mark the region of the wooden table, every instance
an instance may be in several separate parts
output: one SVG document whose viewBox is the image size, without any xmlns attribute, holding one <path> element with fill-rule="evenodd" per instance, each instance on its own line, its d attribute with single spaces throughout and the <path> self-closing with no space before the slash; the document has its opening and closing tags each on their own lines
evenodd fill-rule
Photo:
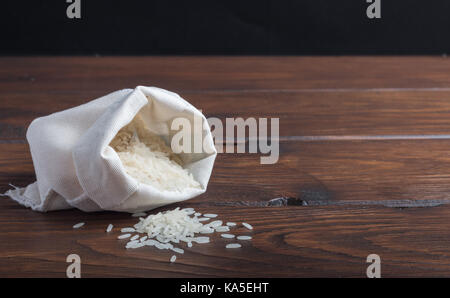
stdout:
<svg viewBox="0 0 450 298">
<path fill-rule="evenodd" d="M 176 206 L 195 208 L 199 211 L 217 213 L 225 220 L 252 223 L 254 240 L 235 250 L 225 250 L 226 240 L 213 236 L 213 243 L 193 246 L 173 264 L 168 263 L 171 253 L 150 248 L 126 250 L 123 242 L 115 239 L 119 232 L 105 233 L 106 226 L 111 222 L 117 227 L 129 226 L 137 220 L 128 214 L 106 212 L 89 214 L 74 210 L 38 213 L 18 205 L 8 198 L 0 197 L 0 276 L 43 277 L 65 277 L 67 255 L 74 253 L 81 255 L 82 277 L 365 277 L 369 253 L 381 256 L 381 277 L 450 276 L 450 97 L 450 60 L 442 57 L 45 57 L 2 57 L 0 61 L 0 192 L 7 191 L 8 183 L 23 186 L 35 180 L 33 165 L 24 135 L 29 124 L 34 118 L 84 103 L 114 90 L 142 85 L 156 86 L 177 92 L 210 117 L 280 117 L 280 161 L 273 165 L 260 165 L 258 154 L 219 154 L 206 194 Z M 288 206 L 270 206 L 269 201 L 279 197 L 290 197 Z M 72 229 L 72 225 L 81 221 L 87 225 L 79 230 Z"/>
</svg>

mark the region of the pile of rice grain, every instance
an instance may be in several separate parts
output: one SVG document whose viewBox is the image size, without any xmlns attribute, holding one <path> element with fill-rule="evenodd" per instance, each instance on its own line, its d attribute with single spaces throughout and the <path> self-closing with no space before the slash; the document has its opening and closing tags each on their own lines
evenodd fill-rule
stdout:
<svg viewBox="0 0 450 298">
<path fill-rule="evenodd" d="M 180 241 L 188 243 L 190 242 L 205 243 L 209 242 L 209 237 L 196 237 L 196 234 L 208 234 L 214 232 L 214 230 L 211 224 L 204 224 L 199 221 L 197 216 L 190 217 L 195 211 L 189 208 L 180 210 L 180 207 L 173 210 L 162 212 L 143 218 L 134 226 L 136 232 L 147 234 L 148 238 L 155 238 L 162 243 L 167 243 L 171 242 L 175 243 L 179 243 Z"/>
<path fill-rule="evenodd" d="M 119 235 L 117 239 L 125 239 L 130 238 L 126 245 L 126 248 L 134 249 L 146 246 L 153 246 L 159 249 L 171 250 L 177 253 L 184 254 L 184 249 L 175 246 L 185 242 L 188 247 L 192 247 L 192 243 L 210 243 L 210 237 L 201 234 L 211 234 L 217 232 L 229 232 L 231 227 L 236 226 L 236 223 L 230 222 L 225 223 L 221 220 L 215 220 L 204 224 L 201 219 L 207 218 L 208 221 L 218 216 L 215 214 L 205 214 L 203 215 L 192 208 L 187 208 L 183 209 L 178 208 L 139 218 L 139 222 L 132 227 L 121 228 L 121 232 L 126 234 Z M 220 234 L 225 239 L 252 240 L 251 236 L 236 236 L 232 234 Z M 240 248 L 242 244 L 236 243 L 228 243 L 225 248 Z M 249 229 L 253 229 L 248 223 L 242 223 L 243 227 Z M 171 262 L 174 262 L 176 258 L 171 257 Z M 132 232 L 137 234 L 132 236 Z"/>
<path fill-rule="evenodd" d="M 150 185 L 161 191 L 174 191 L 181 192 L 185 189 L 190 188 L 200 188 L 200 184 L 194 180 L 192 174 L 182 167 L 182 161 L 160 137 L 149 132 L 144 129 L 144 127 L 138 117 L 132 123 L 121 129 L 113 140 L 110 145 L 117 153 L 125 169 L 126 173 L 141 183 Z"/>
</svg>

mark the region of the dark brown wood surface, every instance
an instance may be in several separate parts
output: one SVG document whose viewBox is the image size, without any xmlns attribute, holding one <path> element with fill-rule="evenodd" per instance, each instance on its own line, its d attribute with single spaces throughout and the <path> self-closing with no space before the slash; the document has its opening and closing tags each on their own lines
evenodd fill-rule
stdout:
<svg viewBox="0 0 450 298">
<path fill-rule="evenodd" d="M 22 187 L 35 180 L 33 165 L 25 138 L 26 128 L 34 118 L 81 104 L 112 91 L 141 85 L 158 86 L 178 93 L 203 111 L 207 117 L 280 117 L 280 161 L 273 165 L 260 165 L 258 154 L 219 154 L 207 193 L 176 206 L 197 208 L 200 212 L 218 213 L 223 220 L 251 223 L 256 229 L 250 233 L 241 227 L 237 230 L 255 237 L 240 249 L 225 250 L 226 240 L 214 236 L 212 243 L 188 248 L 173 265 L 169 263 L 170 253 L 149 248 L 126 250 L 123 242 L 116 239 L 118 232 L 104 233 L 109 222 L 117 228 L 128 226 L 137 221 L 128 214 L 106 212 L 89 214 L 74 210 L 43 213 L 34 212 L 0 196 L 0 276 L 65 277 L 66 257 L 72 253 L 80 254 L 83 277 L 366 277 L 366 257 L 370 254 L 380 254 L 383 277 L 450 276 L 450 132 L 450 60 L 443 57 L 1 57 L 0 62 L 0 192 L 7 191 L 9 182 Z M 273 206 L 277 197 L 289 197 L 287 206 Z M 84 220 L 87 225 L 78 230 L 72 229 L 73 224 Z"/>
</svg>

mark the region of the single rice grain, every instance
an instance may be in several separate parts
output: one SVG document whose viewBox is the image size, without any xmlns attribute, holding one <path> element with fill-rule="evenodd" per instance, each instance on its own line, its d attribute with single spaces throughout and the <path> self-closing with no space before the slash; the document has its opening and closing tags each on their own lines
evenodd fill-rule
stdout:
<svg viewBox="0 0 450 298">
<path fill-rule="evenodd" d="M 211 222 L 207 225 L 210 227 L 214 227 L 213 228 L 221 226 L 223 222 L 220 220 L 216 220 Z"/>
<path fill-rule="evenodd" d="M 235 235 L 231 234 L 223 233 L 225 234 L 221 234 L 221 237 L 230 239 L 235 237 Z"/>
<path fill-rule="evenodd" d="M 233 244 L 228 244 L 227 243 L 226 248 L 240 248 L 241 246 L 242 245 L 237 243 L 231 243 Z"/>
<path fill-rule="evenodd" d="M 122 228 L 121 231 L 123 233 L 128 233 L 137 231 L 135 229 L 130 227 L 125 227 L 127 228 Z"/>
<path fill-rule="evenodd" d="M 213 218 L 217 217 L 219 215 L 215 214 L 203 214 L 204 217 Z"/>
<path fill-rule="evenodd" d="M 171 250 L 178 253 L 183 254 L 184 252 L 184 250 L 180 248 L 173 247 Z"/>
<path fill-rule="evenodd" d="M 129 234 L 123 234 L 119 236 L 118 235 L 118 239 L 125 239 L 130 237 L 132 235 L 128 233 Z"/>
<path fill-rule="evenodd" d="M 250 236 L 238 236 L 237 239 L 240 240 L 250 240 L 253 238 Z"/>
<path fill-rule="evenodd" d="M 227 226 L 220 226 L 215 228 L 216 232 L 226 232 L 230 231 L 229 227 Z"/>
<path fill-rule="evenodd" d="M 247 228 L 247 229 L 252 230 L 253 228 L 250 224 L 243 222 L 242 225 Z"/>
<path fill-rule="evenodd" d="M 85 223 L 83 222 L 81 222 L 76 224 L 72 227 L 75 229 L 81 228 L 81 227 L 85 225 Z"/>
<path fill-rule="evenodd" d="M 198 237 L 194 238 L 194 240 L 195 241 L 200 244 L 201 243 L 209 243 L 210 239 L 209 241 L 209 237 Z"/>
</svg>

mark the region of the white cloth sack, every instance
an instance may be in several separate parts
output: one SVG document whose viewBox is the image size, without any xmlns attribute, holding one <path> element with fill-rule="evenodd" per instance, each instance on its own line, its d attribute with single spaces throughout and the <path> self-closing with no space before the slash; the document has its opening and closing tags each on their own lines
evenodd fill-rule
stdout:
<svg viewBox="0 0 450 298">
<path fill-rule="evenodd" d="M 29 126 L 26 136 L 28 140 L 36 174 L 37 181 L 23 188 L 15 188 L 5 193 L 17 202 L 34 210 L 41 211 L 76 208 L 87 212 L 105 210 L 136 212 L 153 209 L 165 205 L 189 199 L 205 192 L 210 177 L 217 152 L 215 148 L 208 123 L 203 114 L 177 94 L 159 88 L 138 86 L 134 89 L 126 89 L 117 91 L 77 107 L 52 114 L 48 116 L 35 119 Z M 202 119 L 202 132 L 204 139 L 204 153 L 180 153 L 185 167 L 202 186 L 198 189 L 190 188 L 183 192 L 161 191 L 149 185 L 140 183 L 126 173 L 118 155 L 109 145 L 120 129 L 130 123 L 138 113 L 145 123 L 147 129 L 160 136 L 170 145 L 171 135 L 171 122 L 174 118 L 183 117 L 192 122 L 194 116 Z"/>
</svg>

